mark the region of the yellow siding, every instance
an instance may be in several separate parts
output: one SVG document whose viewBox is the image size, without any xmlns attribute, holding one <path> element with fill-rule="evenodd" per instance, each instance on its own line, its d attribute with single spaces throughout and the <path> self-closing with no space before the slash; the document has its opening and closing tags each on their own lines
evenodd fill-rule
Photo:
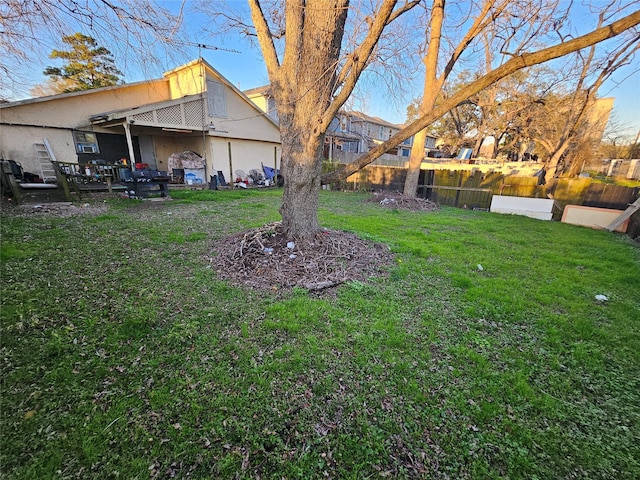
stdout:
<svg viewBox="0 0 640 480">
<path fill-rule="evenodd" d="M 89 117 L 102 113 L 157 102 L 169 100 L 168 82 L 162 80 L 158 81 L 119 87 L 115 90 L 96 91 L 84 92 L 80 95 L 56 96 L 50 99 L 14 105 L 0 110 L 1 119 L 3 123 L 71 128 L 79 128 L 90 124 Z"/>
<path fill-rule="evenodd" d="M 267 99 L 264 95 L 258 94 L 259 95 L 255 95 L 249 96 L 249 98 L 258 108 L 264 112 L 267 112 L 268 109 L 267 104 Z"/>
<path fill-rule="evenodd" d="M 178 99 L 188 95 L 201 94 L 204 90 L 203 86 L 202 71 L 203 67 L 199 64 L 195 64 L 180 70 L 170 73 L 167 77 L 169 81 L 171 99 Z"/>
</svg>

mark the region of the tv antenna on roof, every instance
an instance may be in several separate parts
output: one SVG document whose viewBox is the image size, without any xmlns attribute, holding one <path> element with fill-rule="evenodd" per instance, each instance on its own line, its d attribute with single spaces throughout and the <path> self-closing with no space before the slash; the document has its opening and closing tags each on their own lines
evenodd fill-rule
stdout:
<svg viewBox="0 0 640 480">
<path fill-rule="evenodd" d="M 231 49 L 223 48 L 205 44 L 187 41 L 172 41 L 172 42 L 180 45 L 197 47 L 199 49 L 217 50 L 229 52 L 234 53 L 243 53 L 237 50 Z"/>
</svg>

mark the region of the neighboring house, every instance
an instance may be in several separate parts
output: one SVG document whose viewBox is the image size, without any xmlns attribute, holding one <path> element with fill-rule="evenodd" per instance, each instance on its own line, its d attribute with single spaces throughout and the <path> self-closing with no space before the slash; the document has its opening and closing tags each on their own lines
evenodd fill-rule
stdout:
<svg viewBox="0 0 640 480">
<path fill-rule="evenodd" d="M 401 130 L 403 126 L 391 123 L 377 117 L 372 117 L 357 111 L 340 111 L 332 121 L 326 133 L 324 155 L 329 161 L 349 162 L 378 145 L 382 143 Z M 264 112 L 277 123 L 278 119 L 275 103 L 270 85 L 267 85 L 244 91 L 245 95 L 249 98 Z M 409 159 L 413 136 L 392 149 L 373 163 L 397 166 L 405 166 L 405 162 Z M 436 151 L 436 137 L 428 136 L 425 145 L 425 156 L 432 151 Z"/>
<path fill-rule="evenodd" d="M 169 156 L 191 150 L 205 159 L 204 181 L 221 170 L 229 182 L 235 177 L 235 170 L 261 169 L 261 163 L 270 166 L 279 161 L 280 139 L 278 125 L 202 58 L 165 73 L 162 78 L 134 83 L 0 104 L 0 157 L 21 162 L 23 170 L 38 173 L 40 168 L 36 144 L 48 143 L 57 161 L 85 164 L 99 158 L 110 162 L 126 158 L 128 163 L 144 163 L 157 170 L 169 170 Z"/>
<path fill-rule="evenodd" d="M 243 93 L 252 101 L 275 122 L 278 123 L 279 119 L 274 96 L 270 85 L 263 86 L 243 91 Z"/>
<path fill-rule="evenodd" d="M 402 129 L 403 125 L 394 124 L 378 117 L 372 117 L 357 111 L 340 111 L 327 133 L 327 142 L 333 151 L 329 156 L 325 148 L 325 153 L 328 158 L 340 161 L 353 161 L 353 155 L 341 155 L 346 158 L 341 159 L 340 153 L 344 152 L 365 153 L 388 140 Z M 390 149 L 374 163 L 398 166 L 404 166 L 408 160 L 413 142 L 413 136 L 398 145 Z M 428 136 L 425 143 L 425 156 L 432 150 L 436 148 L 436 137 Z"/>
</svg>

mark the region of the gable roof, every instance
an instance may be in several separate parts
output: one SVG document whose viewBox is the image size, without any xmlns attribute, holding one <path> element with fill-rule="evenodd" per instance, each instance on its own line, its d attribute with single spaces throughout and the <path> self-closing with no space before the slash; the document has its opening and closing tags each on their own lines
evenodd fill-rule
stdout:
<svg viewBox="0 0 640 480">
<path fill-rule="evenodd" d="M 64 93 L 39 97 L 35 97 L 26 99 L 2 103 L 0 103 L 0 108 L 6 108 L 24 105 L 41 103 L 50 101 L 59 100 L 81 96 L 93 95 L 99 93 L 148 84 L 161 83 L 165 82 L 165 79 L 157 79 L 143 80 L 141 81 L 91 89 Z"/>
<path fill-rule="evenodd" d="M 100 124 L 106 126 L 113 124 L 121 124 L 123 120 L 127 119 L 133 124 L 151 126 L 156 126 L 198 128 L 199 129 L 204 126 L 202 116 L 197 114 L 189 114 L 187 105 L 194 103 L 199 106 L 201 100 L 199 95 L 190 95 L 178 99 L 149 103 L 139 106 L 95 114 L 89 117 L 91 124 Z M 165 119 L 161 122 L 158 118 L 157 111 L 161 111 L 168 112 L 164 115 Z M 195 107 L 191 107 L 192 113 Z M 199 109 L 196 105 L 195 110 Z"/>
<path fill-rule="evenodd" d="M 378 117 L 370 116 L 362 112 L 356 111 L 346 111 L 345 114 L 358 119 L 365 122 L 397 129 L 401 129 L 403 125 L 392 123 Z"/>
<path fill-rule="evenodd" d="M 246 90 L 244 90 L 244 94 L 248 96 L 254 95 L 258 95 L 271 96 L 272 94 L 272 89 L 270 84 L 266 84 L 268 85 L 261 86 Z"/>
<path fill-rule="evenodd" d="M 31 104 L 36 105 L 42 103 L 80 97 L 87 97 L 87 101 L 90 101 L 90 97 L 107 92 L 118 92 L 138 86 L 151 86 L 155 84 L 162 85 L 170 90 L 169 96 L 171 96 L 171 81 L 182 73 L 199 65 L 203 67 L 206 73 L 203 78 L 212 77 L 227 87 L 250 108 L 278 129 L 278 124 L 254 104 L 247 96 L 210 64 L 201 57 L 163 73 L 161 78 L 140 81 L 93 89 L 32 98 L 0 104 L 0 108 L 4 109 Z M 189 86 L 190 94 L 181 95 L 180 91 L 175 92 L 181 97 L 175 98 L 168 98 L 161 102 L 147 102 L 132 106 L 109 111 L 95 111 L 90 115 L 91 123 L 95 124 L 112 121 L 121 118 L 186 102 L 193 100 L 193 93 L 202 94 L 206 89 L 206 82 L 196 80 L 194 85 Z"/>
</svg>

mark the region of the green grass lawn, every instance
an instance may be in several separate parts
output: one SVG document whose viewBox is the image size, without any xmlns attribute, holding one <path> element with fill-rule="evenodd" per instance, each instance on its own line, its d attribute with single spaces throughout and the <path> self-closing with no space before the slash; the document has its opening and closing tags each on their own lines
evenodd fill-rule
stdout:
<svg viewBox="0 0 640 480">
<path fill-rule="evenodd" d="M 4 478 L 28 479 L 69 478 L 220 478 L 303 479 L 426 478 L 627 479 L 640 477 L 640 248 L 624 235 L 526 218 L 446 208 L 431 214 L 384 210 L 361 195 L 322 191 L 320 217 L 324 227 L 352 231 L 366 239 L 388 244 L 397 257 L 386 278 L 341 285 L 334 295 L 320 296 L 303 291 L 248 292 L 218 281 L 206 258 L 216 238 L 278 219 L 279 191 L 173 192 L 174 201 L 157 204 L 115 199 L 101 216 L 1 218 L 2 254 L 0 469 Z M 595 302 L 596 293 L 610 298 L 606 305 Z"/>
</svg>

